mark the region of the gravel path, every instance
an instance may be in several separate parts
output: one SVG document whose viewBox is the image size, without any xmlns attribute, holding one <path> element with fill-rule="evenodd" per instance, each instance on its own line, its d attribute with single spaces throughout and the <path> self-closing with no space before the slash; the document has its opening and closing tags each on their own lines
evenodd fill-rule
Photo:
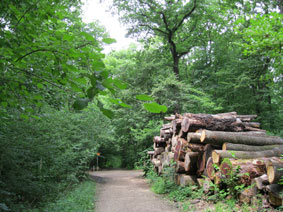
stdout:
<svg viewBox="0 0 283 212">
<path fill-rule="evenodd" d="M 97 183 L 96 196 L 96 212 L 177 212 L 178 210 L 172 205 L 166 201 L 162 199 L 150 191 L 145 179 L 143 179 L 141 171 L 133 170 L 115 170 L 111 171 L 105 171 L 89 172 L 93 179 L 94 178 Z"/>
</svg>

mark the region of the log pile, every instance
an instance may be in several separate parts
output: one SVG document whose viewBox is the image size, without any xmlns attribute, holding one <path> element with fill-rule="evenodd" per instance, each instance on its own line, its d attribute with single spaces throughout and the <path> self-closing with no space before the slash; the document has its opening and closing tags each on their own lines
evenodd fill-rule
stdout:
<svg viewBox="0 0 283 212">
<path fill-rule="evenodd" d="M 184 115 L 176 114 L 165 118 L 169 123 L 163 125 L 160 131 L 160 135 L 154 137 L 154 152 L 151 152 L 151 160 L 158 174 L 162 174 L 165 167 L 174 167 L 176 175 L 175 179 L 175 183 L 183 186 L 192 185 L 197 185 L 202 187 L 206 193 L 210 191 L 209 180 L 219 185 L 231 176 L 232 171 L 238 170 L 240 176 L 239 183 L 247 185 L 252 185 L 249 190 L 244 190 L 240 196 L 240 200 L 246 202 L 250 201 L 252 196 L 259 190 L 268 193 L 270 203 L 276 206 L 282 205 L 282 195 L 279 194 L 283 189 L 279 183 L 282 178 L 283 170 L 283 163 L 282 159 L 283 151 L 283 139 L 275 136 L 268 136 L 264 130 L 260 129 L 260 123 L 251 121 L 258 117 L 255 115 L 239 115 L 235 112 L 212 114 L 199 114 L 185 113 Z M 220 169 L 215 169 L 216 164 Z"/>
</svg>

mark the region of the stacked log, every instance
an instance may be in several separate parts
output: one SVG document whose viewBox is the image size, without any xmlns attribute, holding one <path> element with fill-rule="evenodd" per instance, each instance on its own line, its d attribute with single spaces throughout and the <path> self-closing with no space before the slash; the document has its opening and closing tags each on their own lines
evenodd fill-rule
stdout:
<svg viewBox="0 0 283 212">
<path fill-rule="evenodd" d="M 184 115 L 176 114 L 164 118 L 171 123 L 164 124 L 160 130 L 160 135 L 154 137 L 154 153 L 151 151 L 151 160 L 158 174 L 162 174 L 165 167 L 171 167 L 175 169 L 175 182 L 183 186 L 190 185 L 200 185 L 207 193 L 210 189 L 210 180 L 216 184 L 220 184 L 232 174 L 237 169 L 239 176 L 239 183 L 247 185 L 256 185 L 250 186 L 250 190 L 246 190 L 239 196 L 244 201 L 249 201 L 247 197 L 251 196 L 255 193 L 255 189 L 270 193 L 270 203 L 276 205 L 282 204 L 282 196 L 278 195 L 278 191 L 282 191 L 282 186 L 279 185 L 282 179 L 283 169 L 282 154 L 283 156 L 283 139 L 275 136 L 268 136 L 264 130 L 260 129 L 260 123 L 252 121 L 258 116 L 254 115 L 239 115 L 235 112 L 215 114 L 199 114 L 185 113 Z M 215 170 L 216 165 L 219 169 Z"/>
</svg>

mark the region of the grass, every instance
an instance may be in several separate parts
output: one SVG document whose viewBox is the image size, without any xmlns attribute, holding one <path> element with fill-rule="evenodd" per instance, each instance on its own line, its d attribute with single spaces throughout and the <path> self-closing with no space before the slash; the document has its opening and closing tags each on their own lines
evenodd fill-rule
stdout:
<svg viewBox="0 0 283 212">
<path fill-rule="evenodd" d="M 95 183 L 92 181 L 85 181 L 80 184 L 70 191 L 60 196 L 57 201 L 50 203 L 48 203 L 42 208 L 26 211 L 27 212 L 81 212 L 93 212 L 94 210 L 94 201 L 95 187 Z"/>
</svg>

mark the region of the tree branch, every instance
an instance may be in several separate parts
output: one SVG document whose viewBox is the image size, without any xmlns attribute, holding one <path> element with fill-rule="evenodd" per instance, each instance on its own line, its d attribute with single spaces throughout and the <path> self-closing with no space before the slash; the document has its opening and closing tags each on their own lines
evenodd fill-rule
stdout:
<svg viewBox="0 0 283 212">
<path fill-rule="evenodd" d="M 54 51 L 46 49 L 36 49 L 38 50 L 34 50 L 22 56 L 15 60 L 15 62 L 17 62 L 30 55 L 37 52 L 44 51 L 42 52 L 46 51 L 57 52 L 59 51 Z"/>
<path fill-rule="evenodd" d="M 51 81 L 35 74 L 27 71 L 28 70 L 17 69 L 17 70 L 22 72 L 26 74 L 27 75 L 31 75 L 39 79 L 41 79 L 41 80 L 46 82 L 54 86 L 63 90 L 65 90 L 62 86 L 58 85 Z"/>
<path fill-rule="evenodd" d="M 16 28 L 18 25 L 27 13 L 40 1 L 38 0 L 35 4 L 30 6 L 24 13 L 20 18 L 16 24 Z"/>
<path fill-rule="evenodd" d="M 143 27 L 147 27 L 153 31 L 157 31 L 163 34 L 168 35 L 168 33 L 164 31 L 157 28 L 154 28 L 146 24 L 140 24 L 139 26 Z"/>
<path fill-rule="evenodd" d="M 172 30 L 175 32 L 183 23 L 187 18 L 191 16 L 191 15 L 194 11 L 196 8 L 196 1 L 198 0 L 194 0 L 194 4 L 193 2 L 194 5 L 192 9 L 187 13 L 186 13 L 182 19 Z"/>
</svg>

